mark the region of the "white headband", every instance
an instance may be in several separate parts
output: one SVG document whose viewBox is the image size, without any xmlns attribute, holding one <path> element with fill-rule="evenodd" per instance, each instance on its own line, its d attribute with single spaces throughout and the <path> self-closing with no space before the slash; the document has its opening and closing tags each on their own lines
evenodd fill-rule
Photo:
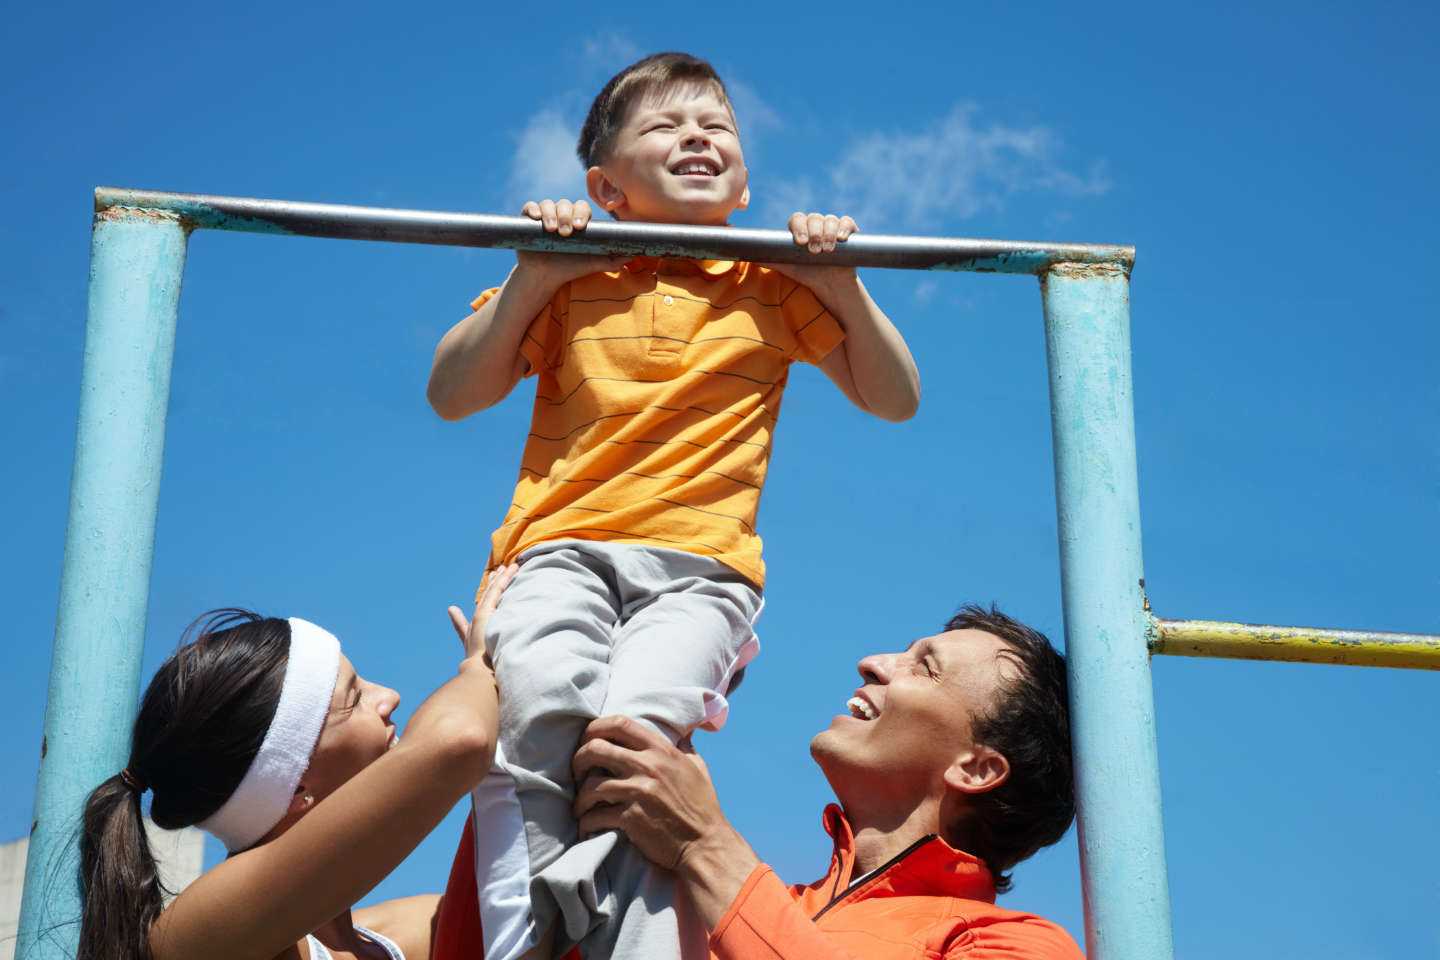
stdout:
<svg viewBox="0 0 1440 960">
<path fill-rule="evenodd" d="M 259 750 L 238 787 L 216 813 L 197 825 L 219 839 L 231 853 L 249 848 L 282 819 L 289 808 L 328 715 L 339 669 L 340 642 L 325 629 L 299 618 L 289 618 L 291 640 L 287 667 L 278 706 Z"/>
</svg>

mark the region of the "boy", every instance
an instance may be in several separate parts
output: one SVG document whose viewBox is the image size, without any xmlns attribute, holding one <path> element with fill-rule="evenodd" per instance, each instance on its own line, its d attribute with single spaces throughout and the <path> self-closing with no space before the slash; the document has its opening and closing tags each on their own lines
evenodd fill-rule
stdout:
<svg viewBox="0 0 1440 960">
<path fill-rule="evenodd" d="M 686 928 L 671 908 L 670 883 L 612 833 L 576 843 L 570 758 L 588 720 L 605 713 L 634 715 L 677 742 L 698 727 L 719 728 L 727 713 L 726 690 L 759 647 L 751 626 L 760 612 L 764 569 L 754 525 L 774 425 L 790 361 L 814 362 L 861 408 L 895 422 L 910 417 L 918 405 L 918 373 L 901 336 L 848 268 L 522 253 L 504 286 L 484 292 L 438 346 L 427 396 L 440 416 L 455 420 L 496 403 L 526 374 L 539 377 L 535 406 L 513 504 L 492 539 L 491 567 L 523 563 L 486 632 L 503 696 L 498 770 L 476 792 L 477 861 L 487 960 L 564 951 L 579 943 L 587 957 L 703 956 L 706 931 Z M 592 104 L 578 146 L 591 199 L 619 220 L 721 225 L 750 198 L 737 124 L 724 85 L 707 62 L 672 52 L 642 59 L 613 78 Z M 851 219 L 797 214 L 789 222 L 795 241 L 813 252 L 832 250 L 856 229 Z M 588 203 L 526 203 L 524 212 L 563 236 L 585 228 Z"/>
</svg>

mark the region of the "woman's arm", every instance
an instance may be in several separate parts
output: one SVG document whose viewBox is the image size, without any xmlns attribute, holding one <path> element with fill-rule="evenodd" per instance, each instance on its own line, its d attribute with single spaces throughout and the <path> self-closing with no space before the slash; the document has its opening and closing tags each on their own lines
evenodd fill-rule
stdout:
<svg viewBox="0 0 1440 960">
<path fill-rule="evenodd" d="M 167 908 L 151 930 L 154 960 L 186 960 L 197 955 L 209 958 L 271 958 L 344 911 L 393 870 L 487 772 L 493 758 L 498 726 L 497 689 L 483 650 L 484 622 L 513 573 L 512 567 L 490 582 L 466 631 L 466 655 L 456 675 L 418 707 L 400 743 L 336 790 L 274 840 L 233 856 L 195 881 Z"/>
</svg>

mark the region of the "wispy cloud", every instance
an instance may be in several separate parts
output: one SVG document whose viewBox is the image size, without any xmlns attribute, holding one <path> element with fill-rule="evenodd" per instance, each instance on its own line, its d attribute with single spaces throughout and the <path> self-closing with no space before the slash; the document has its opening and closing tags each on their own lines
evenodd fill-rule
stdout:
<svg viewBox="0 0 1440 960">
<path fill-rule="evenodd" d="M 1101 163 L 1092 163 L 1081 173 L 1062 158 L 1063 145 L 1055 131 L 1043 126 L 1017 127 L 998 122 L 978 123 L 978 107 L 962 103 L 933 123 L 918 130 L 869 133 L 856 140 L 833 167 L 818 176 L 772 184 L 766 214 L 777 223 L 797 209 L 821 209 L 848 212 L 864 227 L 871 230 L 904 224 L 905 230 L 937 226 L 1001 208 L 1010 197 L 1023 193 L 1051 193 L 1070 197 L 1103 194 L 1111 187 Z"/>
<path fill-rule="evenodd" d="M 626 35 L 616 31 L 608 31 L 584 40 L 582 47 L 583 58 L 588 69 L 605 72 L 607 78 L 641 57 L 640 49 L 633 40 Z"/>
<path fill-rule="evenodd" d="M 783 129 L 785 125 L 778 112 L 758 94 L 752 86 L 740 80 L 730 79 L 726 84 L 737 118 L 741 125 L 742 134 L 778 130 Z"/>
<path fill-rule="evenodd" d="M 575 153 L 575 145 L 583 118 L 591 98 L 609 77 L 640 57 L 640 49 L 627 35 L 613 30 L 585 39 L 575 65 L 575 85 L 532 114 L 515 137 L 515 148 L 506 185 L 505 206 L 517 209 L 525 200 L 552 198 L 580 199 L 585 197 L 584 172 Z"/>
<path fill-rule="evenodd" d="M 925 125 L 907 130 L 874 131 L 857 136 L 828 168 L 790 176 L 770 166 L 760 192 L 762 222 L 779 227 L 795 210 L 819 210 L 849 213 L 869 232 L 892 230 L 912 232 L 940 229 L 983 213 L 1001 210 L 1012 197 L 1040 193 L 1064 199 L 1100 195 L 1111 189 L 1102 161 L 1083 163 L 1067 156 L 1059 134 L 1045 125 L 1023 126 L 984 120 L 977 105 L 962 103 Z M 614 71 L 638 58 L 641 50 L 625 34 L 612 32 L 584 40 L 573 87 L 531 115 L 516 136 L 504 206 L 517 208 L 525 199 L 584 198 L 584 175 L 574 152 L 575 139 L 592 94 Z M 767 141 L 789 129 L 787 119 L 744 81 L 733 76 L 727 80 L 742 131 L 751 170 Z M 1066 212 L 1057 209 L 1051 218 L 1064 218 Z"/>
<path fill-rule="evenodd" d="M 508 183 L 509 205 L 516 209 L 528 199 L 577 199 L 585 196 L 583 171 L 575 152 L 578 123 L 571 120 L 557 108 L 545 108 L 531 116 L 518 135 Z"/>
<path fill-rule="evenodd" d="M 590 100 L 608 78 L 643 55 L 637 44 L 624 33 L 612 31 L 585 39 L 575 63 L 575 85 L 538 109 L 514 136 L 515 145 L 502 206 L 517 208 L 527 199 L 585 197 L 584 173 L 575 154 L 575 142 Z M 731 76 L 726 80 L 742 129 L 748 161 L 753 164 L 766 134 L 785 129 L 785 124 L 778 112 L 744 81 Z"/>
</svg>

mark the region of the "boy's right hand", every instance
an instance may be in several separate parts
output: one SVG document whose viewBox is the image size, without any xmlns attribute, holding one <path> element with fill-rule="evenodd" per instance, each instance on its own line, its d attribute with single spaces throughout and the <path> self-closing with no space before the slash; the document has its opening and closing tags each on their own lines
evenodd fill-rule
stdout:
<svg viewBox="0 0 1440 960">
<path fill-rule="evenodd" d="M 597 255 L 549 253 L 516 251 L 518 267 L 526 273 L 557 286 L 586 275 L 617 268 L 630 258 L 625 256 L 611 257 Z M 585 201 L 554 200 L 546 199 L 538 202 L 529 200 L 522 208 L 522 215 L 541 222 L 546 231 L 566 237 L 585 229 L 592 217 L 591 206 Z"/>
<path fill-rule="evenodd" d="M 562 236 L 569 236 L 575 231 L 584 229 L 592 217 L 592 211 L 588 202 L 581 200 L 573 202 L 564 199 L 557 201 L 547 199 L 540 201 L 528 201 L 522 208 L 522 215 L 542 222 L 547 232 L 557 232 Z"/>
</svg>

